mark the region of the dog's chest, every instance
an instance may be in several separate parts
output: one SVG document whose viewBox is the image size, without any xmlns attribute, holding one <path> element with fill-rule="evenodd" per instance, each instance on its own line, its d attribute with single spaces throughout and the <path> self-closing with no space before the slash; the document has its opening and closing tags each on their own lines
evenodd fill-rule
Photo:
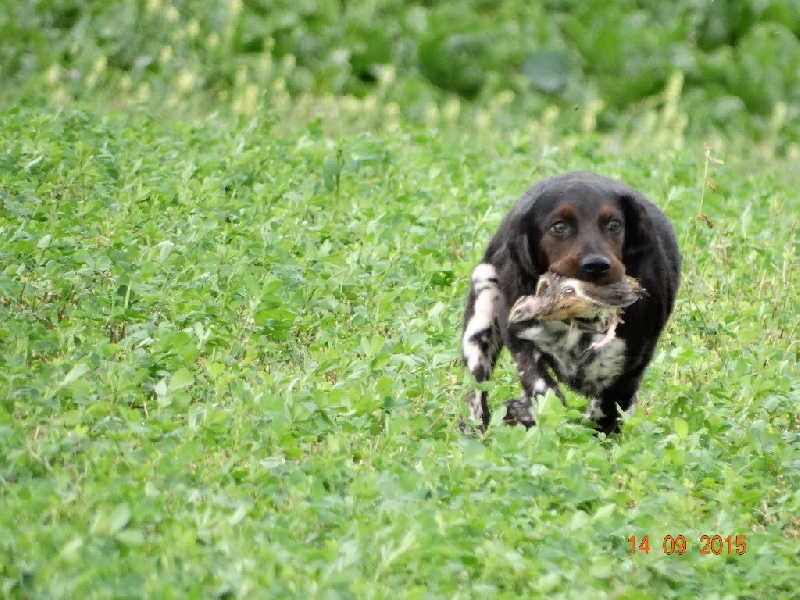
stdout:
<svg viewBox="0 0 800 600">
<path fill-rule="evenodd" d="M 615 338 L 596 348 L 591 345 L 603 341 L 604 334 L 588 332 L 566 323 L 558 321 L 541 321 L 515 334 L 517 338 L 531 341 L 536 349 L 543 354 L 559 379 L 580 393 L 592 396 L 598 395 L 613 384 L 624 370 L 626 357 L 626 345 L 623 339 Z"/>
</svg>

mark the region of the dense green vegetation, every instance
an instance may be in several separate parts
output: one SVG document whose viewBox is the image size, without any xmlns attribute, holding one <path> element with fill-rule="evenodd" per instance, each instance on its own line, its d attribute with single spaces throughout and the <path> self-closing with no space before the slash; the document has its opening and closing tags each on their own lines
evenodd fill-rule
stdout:
<svg viewBox="0 0 800 600">
<path fill-rule="evenodd" d="M 369 95 L 389 79 L 388 94 L 401 105 L 408 116 L 417 116 L 432 99 L 442 100 L 441 89 L 463 97 L 485 99 L 505 91 L 514 91 L 516 110 L 532 114 L 553 103 L 565 108 L 595 105 L 602 128 L 616 127 L 622 114 L 650 103 L 650 98 L 665 89 L 673 73 L 682 72 L 686 82 L 680 105 L 694 133 L 713 127 L 757 137 L 771 124 L 796 143 L 800 103 L 800 5 L 794 0 L 625 0 L 611 3 L 598 0 L 545 0 L 538 2 L 469 0 L 454 1 L 238 0 L 216 3 L 187 0 L 144 0 L 109 3 L 95 0 L 5 0 L 6 10 L 0 12 L 0 33 L 5 41 L 0 54 L 0 77 L 11 87 L 20 82 L 36 83 L 22 93 L 48 91 L 61 97 L 83 97 L 101 92 L 125 103 L 154 97 L 183 105 L 200 94 L 213 101 L 227 100 L 233 87 L 262 86 L 278 78 L 291 95 L 346 94 Z"/>
<path fill-rule="evenodd" d="M 651 2 L 341 2 L 119 3 L 7 0 L 0 11 L 2 99 L 0 122 L 0 596 L 11 598 L 489 598 L 793 598 L 800 585 L 800 394 L 798 331 L 798 9 L 790 0 Z M 685 259 L 683 285 L 675 313 L 645 380 L 641 408 L 618 437 L 596 437 L 579 420 L 586 400 L 572 395 L 565 409 L 550 396 L 541 404 L 541 426 L 528 431 L 495 425 L 480 439 L 458 432 L 469 382 L 459 362 L 459 328 L 468 275 L 505 211 L 533 180 L 575 168 L 621 178 L 657 201 L 673 220 Z M 496 407 L 519 390 L 506 359 L 490 389 Z M 685 536 L 685 553 L 671 552 L 667 537 Z"/>
</svg>

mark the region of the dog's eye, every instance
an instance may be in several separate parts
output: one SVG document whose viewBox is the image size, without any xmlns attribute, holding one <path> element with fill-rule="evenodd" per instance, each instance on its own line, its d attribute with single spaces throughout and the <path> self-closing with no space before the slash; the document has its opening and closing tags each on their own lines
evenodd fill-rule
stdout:
<svg viewBox="0 0 800 600">
<path fill-rule="evenodd" d="M 622 222 L 617 219 L 613 219 L 608 222 L 607 226 L 607 230 L 611 233 L 619 233 L 622 229 Z"/>
<path fill-rule="evenodd" d="M 562 237 L 566 236 L 569 232 L 569 227 L 566 223 L 562 221 L 558 221 L 549 228 L 552 234 L 558 237 Z"/>
</svg>

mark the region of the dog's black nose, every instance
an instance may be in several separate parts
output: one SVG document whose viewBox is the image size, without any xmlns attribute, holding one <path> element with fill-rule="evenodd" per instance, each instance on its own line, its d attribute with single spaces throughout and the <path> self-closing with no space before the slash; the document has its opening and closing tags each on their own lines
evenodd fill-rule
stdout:
<svg viewBox="0 0 800 600">
<path fill-rule="evenodd" d="M 609 259 L 601 255 L 588 255 L 581 262 L 581 268 L 585 277 L 592 279 L 599 279 L 608 273 L 611 267 L 611 263 Z"/>
</svg>

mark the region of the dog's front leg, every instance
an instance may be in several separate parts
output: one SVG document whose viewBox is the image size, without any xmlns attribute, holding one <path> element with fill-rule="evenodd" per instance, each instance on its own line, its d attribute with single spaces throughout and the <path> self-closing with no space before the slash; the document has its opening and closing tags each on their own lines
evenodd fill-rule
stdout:
<svg viewBox="0 0 800 600">
<path fill-rule="evenodd" d="M 595 423 L 597 428 L 608 435 L 618 432 L 622 423 L 619 417 L 619 410 L 631 415 L 635 412 L 641 375 L 631 380 L 621 383 L 603 391 L 599 397 L 591 398 L 587 410 L 587 416 Z"/>
<path fill-rule="evenodd" d="M 499 354 L 503 346 L 503 331 L 505 327 L 508 311 L 504 295 L 498 286 L 497 272 L 492 264 L 482 263 L 475 268 L 472 275 L 469 295 L 465 312 L 462 340 L 463 362 L 478 383 L 483 383 L 490 379 Z M 489 423 L 491 414 L 488 405 L 486 390 L 477 389 L 468 396 L 467 401 L 470 408 L 471 419 L 485 430 Z"/>
<path fill-rule="evenodd" d="M 506 424 L 513 425 L 519 423 L 529 428 L 536 424 L 534 405 L 538 402 L 538 397 L 546 394 L 547 390 L 551 389 L 561 401 L 565 401 L 564 396 L 543 361 L 541 354 L 532 343 L 517 339 L 509 341 L 509 349 L 512 355 L 524 394 L 521 399 L 510 400 L 506 403 L 507 413 L 504 419 Z"/>
</svg>

